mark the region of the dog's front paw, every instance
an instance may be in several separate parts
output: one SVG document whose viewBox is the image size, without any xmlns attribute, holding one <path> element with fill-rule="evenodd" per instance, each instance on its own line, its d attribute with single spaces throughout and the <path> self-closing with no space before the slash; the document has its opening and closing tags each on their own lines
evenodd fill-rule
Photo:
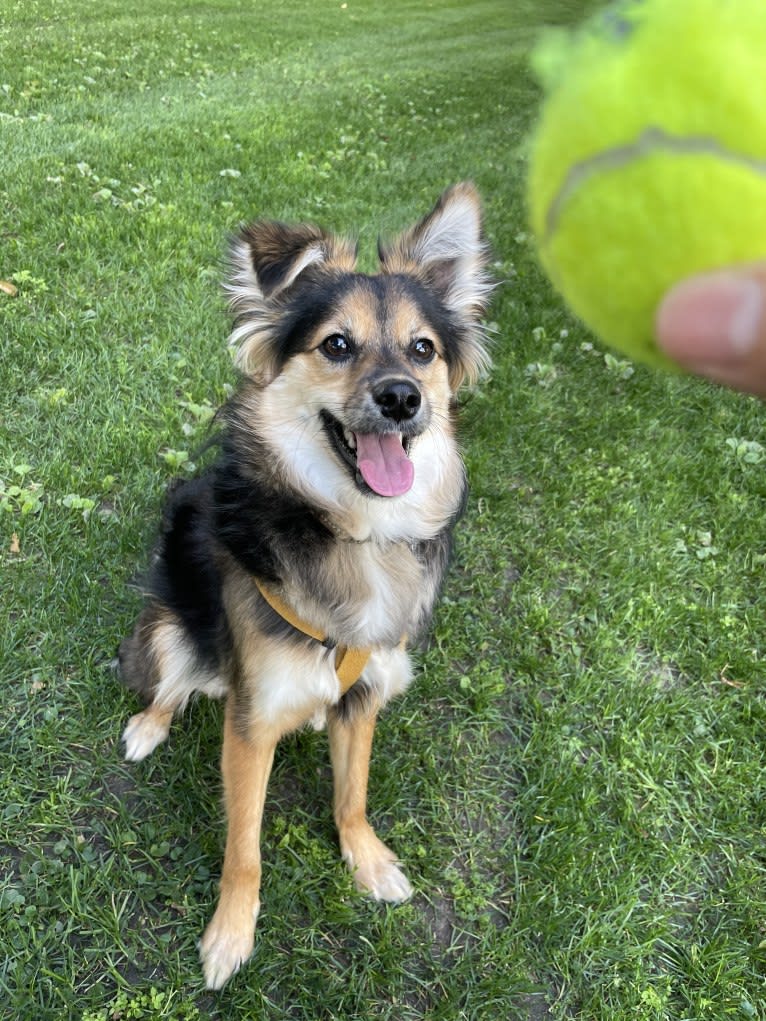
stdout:
<svg viewBox="0 0 766 1021">
<path fill-rule="evenodd" d="M 343 857 L 352 872 L 356 886 L 362 892 L 369 893 L 374 899 L 394 903 L 400 903 L 410 898 L 413 892 L 412 887 L 398 864 L 396 856 L 383 842 L 378 839 L 371 827 L 366 823 L 346 830 L 341 839 Z"/>
<path fill-rule="evenodd" d="M 251 915 L 243 916 L 238 911 L 236 920 L 220 905 L 206 929 L 200 942 L 199 947 L 206 987 L 211 990 L 220 990 L 250 957 L 254 946 L 254 927 L 259 909 L 258 903 Z"/>
<path fill-rule="evenodd" d="M 413 889 L 407 878 L 394 860 L 386 863 L 381 862 L 356 868 L 354 872 L 354 879 L 358 889 L 371 895 L 377 900 L 393 903 L 400 903 L 409 899 L 413 893 Z"/>
</svg>

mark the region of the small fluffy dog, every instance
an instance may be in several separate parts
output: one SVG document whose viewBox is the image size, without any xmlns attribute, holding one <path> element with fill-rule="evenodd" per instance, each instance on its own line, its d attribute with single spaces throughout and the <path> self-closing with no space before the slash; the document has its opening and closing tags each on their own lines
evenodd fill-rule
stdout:
<svg viewBox="0 0 766 1021">
<path fill-rule="evenodd" d="M 127 760 L 140 761 L 166 739 L 172 718 L 196 691 L 226 699 L 222 767 L 228 828 L 219 903 L 200 943 L 207 987 L 219 989 L 251 954 L 259 905 L 261 819 L 275 747 L 283 735 L 309 722 L 327 724 L 334 777 L 334 811 L 342 854 L 360 889 L 383 901 L 402 902 L 412 891 L 391 850 L 378 839 L 366 818 L 368 766 L 377 712 L 391 697 L 406 690 L 412 675 L 405 644 L 428 623 L 448 560 L 451 531 L 465 501 L 465 476 L 453 429 L 456 392 L 462 382 L 476 380 L 489 361 L 480 320 L 491 292 L 479 199 L 471 183 L 448 188 L 428 215 L 389 245 L 379 245 L 380 272 L 373 276 L 355 271 L 356 246 L 312 226 L 260 221 L 244 228 L 233 243 L 228 288 L 235 320 L 230 340 L 244 378 L 222 414 L 217 461 L 202 477 L 177 485 L 169 498 L 153 568 L 148 604 L 119 650 L 123 680 L 144 697 L 149 706 L 129 721 L 123 735 Z"/>
</svg>

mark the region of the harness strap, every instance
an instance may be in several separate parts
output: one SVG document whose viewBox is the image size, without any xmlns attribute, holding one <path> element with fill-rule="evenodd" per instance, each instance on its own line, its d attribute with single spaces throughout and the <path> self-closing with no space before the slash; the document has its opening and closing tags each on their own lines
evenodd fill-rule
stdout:
<svg viewBox="0 0 766 1021">
<path fill-rule="evenodd" d="M 342 694 L 346 693 L 360 677 L 373 651 L 369 648 L 356 648 L 343 645 L 335 645 L 335 668 Z M 269 589 L 258 579 L 254 579 L 257 589 L 270 608 L 295 629 L 321 643 L 326 644 L 327 636 L 297 616 L 290 606 L 278 595 Z"/>
</svg>

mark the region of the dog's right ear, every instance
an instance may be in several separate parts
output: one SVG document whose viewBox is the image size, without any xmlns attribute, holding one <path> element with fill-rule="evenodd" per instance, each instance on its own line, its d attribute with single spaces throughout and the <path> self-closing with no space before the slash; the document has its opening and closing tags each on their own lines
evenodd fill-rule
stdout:
<svg viewBox="0 0 766 1021">
<path fill-rule="evenodd" d="M 279 367 L 279 355 L 276 345 L 279 321 L 291 289 L 311 267 L 322 265 L 342 270 L 353 270 L 356 259 L 356 248 L 351 242 L 329 235 L 316 226 L 305 224 L 293 226 L 274 221 L 258 221 L 244 227 L 233 240 L 230 249 L 230 270 L 224 287 L 229 297 L 229 306 L 235 317 L 234 328 L 229 339 L 237 366 L 248 375 L 265 384 L 271 381 Z"/>
</svg>

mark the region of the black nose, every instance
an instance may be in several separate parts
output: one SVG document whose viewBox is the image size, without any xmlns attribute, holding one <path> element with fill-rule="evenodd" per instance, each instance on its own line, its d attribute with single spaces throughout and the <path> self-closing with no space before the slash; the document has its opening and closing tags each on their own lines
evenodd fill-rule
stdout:
<svg viewBox="0 0 766 1021">
<path fill-rule="evenodd" d="M 409 381 L 400 379 L 389 379 L 379 384 L 373 392 L 373 398 L 380 408 L 383 416 L 399 422 L 413 418 L 417 413 L 421 404 L 421 394 L 415 385 Z"/>
</svg>

